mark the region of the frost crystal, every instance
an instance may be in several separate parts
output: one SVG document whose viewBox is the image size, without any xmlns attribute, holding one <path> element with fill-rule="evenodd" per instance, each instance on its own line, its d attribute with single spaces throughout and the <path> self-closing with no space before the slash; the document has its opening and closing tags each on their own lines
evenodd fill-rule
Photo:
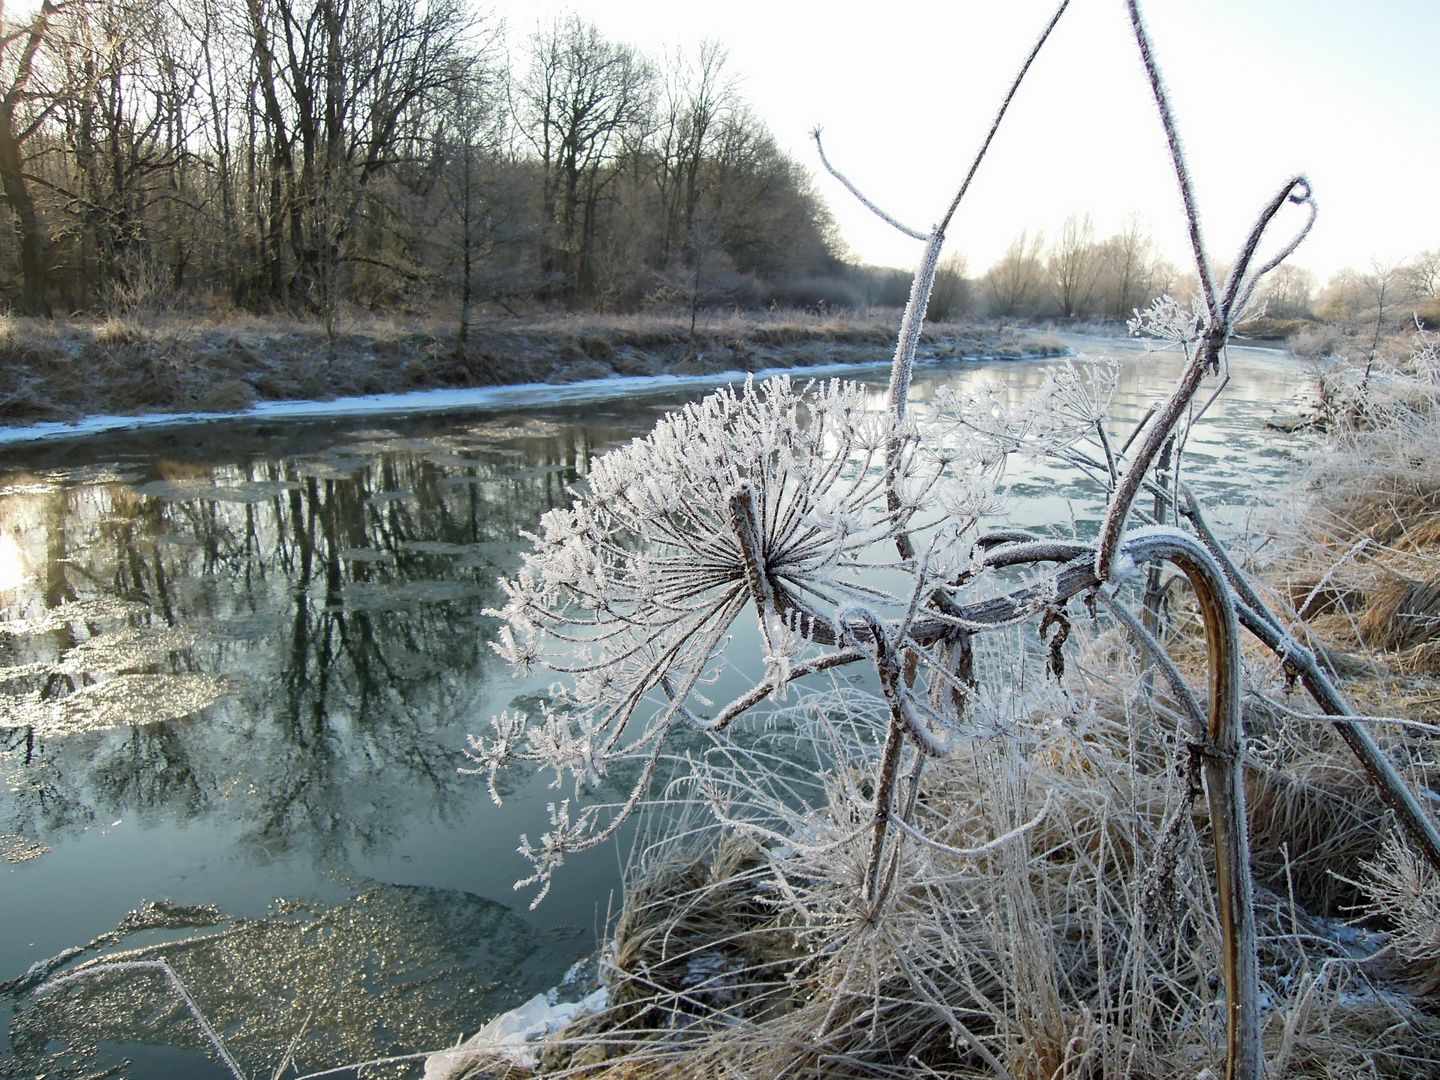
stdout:
<svg viewBox="0 0 1440 1080">
<path fill-rule="evenodd" d="M 1131 336 L 1149 338 L 1159 348 L 1180 346 L 1189 354 L 1189 347 L 1201 339 L 1205 323 L 1203 305 L 1197 296 L 1188 304 L 1182 304 L 1169 294 L 1156 298 L 1143 312 L 1135 308 L 1133 318 L 1127 321 L 1127 328 Z"/>
<path fill-rule="evenodd" d="M 1047 370 L 1040 387 L 1017 406 L 1006 407 L 999 387 L 985 383 L 967 393 L 943 387 L 936 396 L 944 413 L 954 421 L 952 440 L 963 445 L 973 471 L 942 494 L 941 504 L 958 517 L 979 518 L 1000 510 L 994 492 L 1006 455 L 1020 453 L 1033 460 L 1052 456 L 1089 471 L 1104 470 L 1115 459 L 1105 428 L 1118 381 L 1119 367 L 1114 360 L 1097 360 L 1081 356 L 1077 361 L 1067 360 Z M 1077 448 L 1083 441 L 1094 445 L 1094 457 Z"/>
<path fill-rule="evenodd" d="M 702 728 L 722 726 L 693 712 L 710 704 L 697 691 L 718 676 L 729 629 L 747 606 L 756 609 L 773 696 L 780 698 L 797 662 L 828 635 L 837 609 L 895 600 L 860 579 L 863 552 L 903 531 L 938 479 L 944 461 L 918 458 L 914 430 L 888 413 L 868 412 L 862 387 L 835 381 L 797 391 L 785 377 L 723 390 L 662 419 L 651 434 L 593 461 L 585 493 L 541 518 L 542 530 L 515 580 L 502 583 L 508 597 L 496 651 L 522 673 L 538 668 L 567 675 L 541 722 L 506 714 L 496 720 L 494 738 L 471 737 L 472 756 L 489 776 L 505 761 L 524 760 L 555 771 L 557 786 L 568 771 L 580 789 L 596 784 L 615 760 L 642 758 L 647 763 L 624 804 L 602 823 L 600 808 L 560 806 L 539 846 L 524 845 L 544 885 L 567 851 L 582 850 L 608 837 L 637 803 L 648 783 L 668 729 L 680 717 Z"/>
</svg>

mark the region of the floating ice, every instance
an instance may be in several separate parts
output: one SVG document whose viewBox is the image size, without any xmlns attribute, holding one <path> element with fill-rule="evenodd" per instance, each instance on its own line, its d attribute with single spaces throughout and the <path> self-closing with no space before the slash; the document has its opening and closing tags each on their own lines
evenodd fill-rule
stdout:
<svg viewBox="0 0 1440 1080">
<path fill-rule="evenodd" d="M 241 687 L 239 680 L 189 675 L 131 675 L 118 676 L 57 700 L 37 700 L 0 694 L 0 728 L 34 727 L 41 735 L 60 735 L 179 719 L 238 693 Z"/>
</svg>

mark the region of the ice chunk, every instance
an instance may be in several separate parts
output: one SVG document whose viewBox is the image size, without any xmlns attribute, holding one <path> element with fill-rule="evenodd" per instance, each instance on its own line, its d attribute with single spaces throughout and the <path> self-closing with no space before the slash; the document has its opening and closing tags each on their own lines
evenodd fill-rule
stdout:
<svg viewBox="0 0 1440 1080">
<path fill-rule="evenodd" d="M 495 1017 L 475 1035 L 453 1048 L 430 1055 L 425 1062 L 424 1080 L 445 1080 L 462 1075 L 470 1063 L 498 1057 L 527 1068 L 534 1068 L 538 1061 L 540 1044 L 578 1017 L 603 1010 L 608 1004 L 608 989 L 602 986 L 578 1002 L 549 1004 L 549 994 L 538 994 L 521 1006 Z"/>
</svg>

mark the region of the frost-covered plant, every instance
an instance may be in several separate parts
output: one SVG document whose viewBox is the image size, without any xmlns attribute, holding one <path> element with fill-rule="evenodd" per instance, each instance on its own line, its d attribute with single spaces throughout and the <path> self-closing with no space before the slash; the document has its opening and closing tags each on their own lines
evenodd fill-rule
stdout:
<svg viewBox="0 0 1440 1080">
<path fill-rule="evenodd" d="M 1188 304 L 1183 304 L 1167 293 L 1153 300 L 1148 308 L 1143 311 L 1136 309 L 1133 316 L 1126 324 L 1130 335 L 1143 338 L 1161 348 L 1180 347 L 1188 359 L 1193 349 L 1201 340 L 1205 317 L 1198 297 L 1192 298 Z"/>
<path fill-rule="evenodd" d="M 1388 364 L 1375 349 L 1369 350 L 1361 364 L 1347 355 L 1313 360 L 1315 405 L 1318 421 L 1327 430 L 1381 428 L 1399 412 L 1403 413 L 1433 398 L 1440 383 L 1440 335 L 1426 329 L 1417 318 L 1407 361 Z"/>
<path fill-rule="evenodd" d="M 839 380 L 798 389 L 782 378 L 721 390 L 662 419 L 651 434 L 594 460 L 584 494 L 546 514 L 517 578 L 502 583 L 508 597 L 497 652 L 519 670 L 543 669 L 567 676 L 538 719 L 506 712 L 495 720 L 492 738 L 471 737 L 472 752 L 491 776 L 510 761 L 527 761 L 575 779 L 577 796 L 606 776 L 613 764 L 643 756 L 643 769 L 619 810 L 589 804 L 573 816 L 567 801 L 552 810 L 552 830 L 526 852 L 537 868 L 531 881 L 546 886 L 567 852 L 585 850 L 611 836 L 646 792 L 669 730 L 677 720 L 708 731 L 721 730 L 753 700 L 717 712 L 700 689 L 719 677 L 734 622 L 748 606 L 757 619 L 764 649 L 765 693 L 783 697 L 788 679 L 816 669 L 815 654 L 843 636 L 835 621 L 847 607 L 893 606 L 903 600 L 872 584 L 876 547 L 904 532 L 941 477 L 944 457 L 919 454 L 916 431 L 889 412 L 867 411 L 864 390 Z"/>
<path fill-rule="evenodd" d="M 1078 469 L 1108 490 L 1115 486 L 1120 460 L 1106 428 L 1120 372 L 1118 363 L 1109 359 L 1098 360 L 1082 356 L 1075 360 L 1067 359 L 1047 369 L 1038 388 L 1013 406 L 1006 405 L 1004 388 L 988 380 L 968 389 L 941 387 L 935 396 L 942 420 L 948 421 L 947 442 L 970 448 L 970 459 L 993 468 L 997 479 L 1007 455 L 1018 452 L 1030 460 L 1051 458 Z"/>
<path fill-rule="evenodd" d="M 1395 926 L 1389 943 L 1406 962 L 1431 964 L 1437 967 L 1429 985 L 1435 986 L 1440 979 L 1440 874 L 1407 845 L 1403 837 L 1392 832 L 1377 858 L 1364 864 L 1366 875 L 1363 885 L 1371 900 L 1366 914 L 1380 916 Z"/>
<path fill-rule="evenodd" d="M 1426 387 L 1434 387 L 1440 384 L 1440 333 L 1429 332 L 1416 317 L 1416 332 L 1413 338 L 1411 357 L 1411 366 L 1418 381 Z"/>
</svg>

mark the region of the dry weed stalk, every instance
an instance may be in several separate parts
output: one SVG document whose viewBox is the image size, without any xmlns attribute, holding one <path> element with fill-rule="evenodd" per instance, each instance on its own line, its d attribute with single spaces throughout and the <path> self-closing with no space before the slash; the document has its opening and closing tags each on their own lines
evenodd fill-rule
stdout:
<svg viewBox="0 0 1440 1080">
<path fill-rule="evenodd" d="M 772 871 L 773 903 L 820 961 L 810 1037 L 823 1047 L 907 1008 L 942 1018 L 950 1039 L 1003 1077 L 1031 1071 L 1016 1062 L 1046 1062 L 1040 1074 L 1091 1075 L 1097 1063 L 1148 1053 L 1132 1025 L 1147 1011 L 1139 979 L 1157 970 L 1142 923 L 1134 927 L 1130 998 L 1114 1002 L 1102 971 L 1104 1013 L 1067 1011 L 1073 987 L 1025 985 L 1028 971 L 1054 972 L 1059 961 L 1039 934 L 1031 956 L 1010 955 L 1029 920 L 1066 920 L 1059 892 L 1029 899 L 1013 883 L 1036 872 L 1027 837 L 1046 828 L 1051 805 L 1017 793 L 1010 822 L 976 838 L 926 804 L 925 778 L 997 738 L 1003 745 L 1034 708 L 1039 686 L 1005 697 L 976 670 L 977 641 L 1038 619 L 1049 677 L 1062 683 L 1074 596 L 1100 598 L 1164 677 L 1208 796 L 1227 1025 L 1226 1065 L 1231 1080 L 1259 1080 L 1263 1063 L 1257 931 L 1244 796 L 1239 625 L 1248 628 L 1305 683 L 1428 856 L 1440 867 L 1440 832 L 1318 664 L 1246 582 L 1180 483 L 1180 454 L 1207 375 L 1224 375 L 1226 343 L 1262 280 L 1305 238 L 1316 212 L 1306 178 L 1289 179 L 1261 210 L 1226 281 L 1215 282 L 1171 108 L 1136 2 L 1128 6 L 1183 198 L 1202 294 L 1186 309 L 1167 297 L 1136 317 L 1131 328 L 1184 350 L 1185 369 L 1170 397 L 1117 449 L 1106 426 L 1113 371 L 1071 365 L 1054 373 L 1029 425 L 998 420 L 985 401 L 951 399 L 957 422 L 948 441 L 928 450 L 906 410 L 913 359 L 945 230 L 1029 66 L 1068 4 L 1064 1 L 1027 58 L 961 188 L 935 229 L 920 234 L 861 200 L 925 246 L 896 344 L 887 411 L 865 415 L 858 389 L 833 385 L 796 392 L 785 382 L 721 392 L 662 421 L 652 436 L 598 459 L 571 508 L 550 513 L 520 576 L 510 585 L 499 652 L 514 664 L 570 676 L 540 721 L 503 713 L 491 739 L 472 739 L 473 754 L 487 773 L 524 760 L 575 778 L 577 799 L 622 761 L 640 764 L 619 805 L 551 805 L 551 829 L 536 847 L 522 840 L 543 895 L 565 855 L 608 839 L 641 806 L 673 728 L 686 726 L 713 738 L 766 698 L 783 699 L 791 681 L 861 662 L 873 669 L 879 698 L 837 693 L 811 725 L 825 798 L 792 804 L 799 781 L 785 755 L 754 753 L 717 739 L 724 762 L 693 761 L 695 791 L 720 822 L 748 837 Z M 995 504 L 995 485 L 1007 453 L 1044 453 L 1098 477 L 1111 496 L 1096 544 L 1004 531 L 972 535 Z M 1170 561 L 1188 577 L 1199 606 L 1209 670 L 1208 710 L 1120 590 L 1140 566 Z M 960 879 L 1003 890 L 965 910 L 998 921 L 990 981 L 976 980 L 972 948 L 960 990 L 936 983 L 958 941 L 973 947 L 976 929 L 951 920 L 942 884 Z M 1145 820 L 1121 846 L 1133 869 L 1141 849 L 1179 842 L 1178 816 L 1159 828 Z M 1256 255 L 1270 225 L 1291 204 L 1307 212 L 1302 226 L 1270 259 Z M 766 673 L 726 706 L 709 702 L 700 688 L 761 665 Z M 732 627 L 747 608 L 758 621 L 759 664 L 737 662 Z M 1158 524 L 1134 505 L 1142 491 L 1186 515 L 1196 534 Z M 1110 825 L 1093 834 L 1101 847 L 1077 862 L 1108 888 Z M 1169 1024 L 1198 1006 L 1194 980 L 1177 993 Z M 1111 914 L 1141 910 L 1134 897 L 1095 904 Z M 1081 755 L 1100 782 L 1115 776 L 1086 748 Z M 1093 963 L 1126 949 L 1111 943 L 1081 952 Z M 1015 585 L 1013 572 L 1040 564 L 1059 566 Z M 998 1000 L 993 986 L 1020 988 L 1019 1003 Z M 971 1012 L 987 1021 L 980 1034 L 966 1023 Z M 1189 903 L 1208 908 L 1208 889 Z M 1017 778 L 991 776 L 997 790 Z"/>
</svg>

